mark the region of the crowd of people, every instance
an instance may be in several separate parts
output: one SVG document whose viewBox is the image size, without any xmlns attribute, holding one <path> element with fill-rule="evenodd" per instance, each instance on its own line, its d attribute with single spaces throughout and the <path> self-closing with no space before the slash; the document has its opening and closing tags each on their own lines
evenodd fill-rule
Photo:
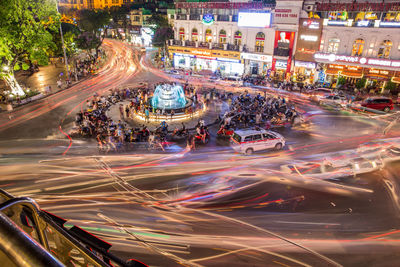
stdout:
<svg viewBox="0 0 400 267">
<path fill-rule="evenodd" d="M 230 105 L 230 109 L 224 115 L 222 119 L 220 132 L 232 128 L 244 128 L 252 126 L 265 126 L 268 128 L 275 125 L 279 125 L 285 123 L 293 124 L 296 118 L 300 117 L 301 115 L 296 109 L 294 105 L 283 97 L 277 97 L 258 94 L 253 96 L 247 91 L 236 96 L 232 96 L 232 102 Z"/>
</svg>

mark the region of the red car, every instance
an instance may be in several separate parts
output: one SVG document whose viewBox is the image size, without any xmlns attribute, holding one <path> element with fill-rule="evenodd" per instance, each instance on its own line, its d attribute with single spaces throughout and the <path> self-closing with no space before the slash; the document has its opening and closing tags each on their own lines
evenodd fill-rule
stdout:
<svg viewBox="0 0 400 267">
<path fill-rule="evenodd" d="M 381 110 L 385 112 L 388 112 L 393 109 L 393 103 L 392 99 L 388 98 L 378 97 L 380 98 L 369 98 L 364 101 L 361 105 L 361 106 L 372 109 Z"/>
</svg>

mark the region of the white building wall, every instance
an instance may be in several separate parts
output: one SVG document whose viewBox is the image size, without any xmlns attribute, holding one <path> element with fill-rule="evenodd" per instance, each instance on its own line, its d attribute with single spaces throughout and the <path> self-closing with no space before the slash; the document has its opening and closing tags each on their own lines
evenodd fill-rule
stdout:
<svg viewBox="0 0 400 267">
<path fill-rule="evenodd" d="M 213 37 L 212 43 L 219 43 L 219 32 L 225 29 L 227 38 L 227 43 L 234 44 L 234 36 L 236 31 L 240 31 L 242 34 L 242 45 L 246 45 L 250 52 L 254 52 L 255 47 L 256 43 L 256 37 L 257 33 L 262 32 L 265 34 L 264 50 L 264 54 L 273 55 L 273 50 L 275 34 L 275 28 L 265 28 L 243 27 L 238 27 L 236 22 L 227 22 L 217 21 L 211 25 L 205 25 L 199 21 L 175 20 L 174 25 L 175 39 L 179 41 L 179 29 L 183 27 L 185 30 L 185 40 L 192 40 L 191 32 L 194 27 L 198 30 L 198 38 L 200 42 L 205 42 L 205 33 L 207 29 L 211 29 Z"/>
<path fill-rule="evenodd" d="M 347 55 L 351 55 L 352 48 L 353 44 L 356 39 L 361 38 L 365 40 L 364 50 L 362 56 L 367 57 L 377 57 L 378 50 L 381 44 L 384 40 L 391 40 L 393 43 L 389 57 L 389 59 L 396 60 L 400 60 L 400 50 L 398 49 L 400 45 L 400 29 L 392 28 L 374 28 L 352 27 L 346 27 L 324 26 L 323 31 L 322 37 L 323 43 L 323 52 L 328 52 L 328 44 L 330 39 L 338 38 L 340 41 L 339 49 L 337 54 Z"/>
</svg>

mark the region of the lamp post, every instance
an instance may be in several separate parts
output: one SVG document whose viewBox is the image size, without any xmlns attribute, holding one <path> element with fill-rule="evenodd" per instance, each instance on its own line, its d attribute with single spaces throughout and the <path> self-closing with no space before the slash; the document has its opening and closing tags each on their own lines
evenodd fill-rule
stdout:
<svg viewBox="0 0 400 267">
<path fill-rule="evenodd" d="M 66 73 L 67 81 L 69 78 L 69 70 L 68 61 L 66 53 L 66 50 L 64 42 L 62 27 L 62 25 L 60 22 L 60 31 L 62 47 L 63 49 L 64 59 L 66 67 Z M 58 1 L 59 0 L 55 0 L 56 4 L 57 11 L 59 14 Z"/>
</svg>

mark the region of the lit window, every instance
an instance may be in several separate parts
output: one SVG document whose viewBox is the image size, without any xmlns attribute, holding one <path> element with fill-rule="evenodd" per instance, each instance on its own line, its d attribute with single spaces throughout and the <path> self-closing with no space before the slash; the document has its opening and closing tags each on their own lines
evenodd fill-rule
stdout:
<svg viewBox="0 0 400 267">
<path fill-rule="evenodd" d="M 224 30 L 220 30 L 219 35 L 219 43 L 221 44 L 225 44 L 226 42 L 226 31 Z"/>
<path fill-rule="evenodd" d="M 340 40 L 336 38 L 332 39 L 329 39 L 328 44 L 328 51 L 326 52 L 336 54 L 338 52 L 339 48 Z"/>
<path fill-rule="evenodd" d="M 183 27 L 179 29 L 179 40 L 184 41 L 185 39 L 185 31 Z"/>
<path fill-rule="evenodd" d="M 237 45 L 241 45 L 242 41 L 241 42 L 242 34 L 240 31 L 236 31 L 234 37 L 234 44 Z"/>
<path fill-rule="evenodd" d="M 256 40 L 255 51 L 258 52 L 264 52 L 264 48 L 265 34 L 261 32 L 258 32 L 256 36 Z"/>
<path fill-rule="evenodd" d="M 356 39 L 354 43 L 352 48 L 352 52 L 351 55 L 354 56 L 361 56 L 363 52 L 365 41 L 363 39 L 359 38 L 357 39 Z"/>
<path fill-rule="evenodd" d="M 381 44 L 378 51 L 378 58 L 389 58 L 389 55 L 393 44 L 392 41 L 388 40 L 384 40 Z"/>
<path fill-rule="evenodd" d="M 192 41 L 196 42 L 197 40 L 198 42 L 198 30 L 195 28 L 193 28 L 192 31 Z"/>
</svg>

